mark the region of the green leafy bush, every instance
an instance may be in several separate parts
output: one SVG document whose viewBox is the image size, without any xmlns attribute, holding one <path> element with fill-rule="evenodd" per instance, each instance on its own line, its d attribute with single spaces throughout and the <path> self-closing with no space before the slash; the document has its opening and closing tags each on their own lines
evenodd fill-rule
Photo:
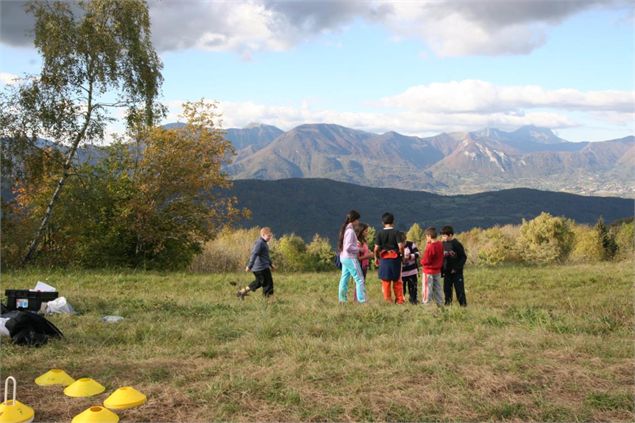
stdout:
<svg viewBox="0 0 635 423">
<path fill-rule="evenodd" d="M 500 227 L 494 227 L 482 231 L 479 238 L 480 239 L 478 253 L 478 262 L 483 264 L 494 265 L 501 263 L 518 262 L 519 256 L 516 247 L 516 239 L 511 228 L 504 229 Z"/>
<path fill-rule="evenodd" d="M 425 239 L 424 230 L 418 223 L 414 223 L 407 232 L 407 239 L 414 242 L 418 245 L 425 245 Z"/>
<path fill-rule="evenodd" d="M 309 266 L 308 261 L 307 248 L 303 239 L 295 234 L 291 234 L 287 235 L 284 235 L 275 242 L 272 246 L 274 257 L 274 263 L 280 271 L 291 272 L 304 271 Z"/>
<path fill-rule="evenodd" d="M 599 239 L 602 247 L 601 256 L 602 260 L 610 260 L 614 257 L 617 252 L 617 245 L 615 241 L 615 235 L 606 225 L 603 218 L 601 216 L 597 222 L 594 228 L 597 233 Z"/>
<path fill-rule="evenodd" d="M 311 242 L 306 249 L 307 259 L 307 265 L 305 266 L 305 270 L 316 271 L 331 271 L 335 269 L 334 265 L 335 253 L 331 247 L 328 239 L 320 237 L 320 235 L 315 234 Z"/>
<path fill-rule="evenodd" d="M 617 247 L 617 251 L 616 258 L 621 259 L 633 258 L 634 252 L 635 251 L 634 244 L 634 221 L 629 221 L 631 222 L 621 224 L 620 226 L 615 229 L 615 240 Z"/>
<path fill-rule="evenodd" d="M 573 230 L 574 234 L 574 245 L 570 254 L 570 261 L 577 263 L 592 263 L 600 261 L 603 255 L 603 250 L 601 241 L 598 233 L 595 229 L 585 225 L 576 225 Z"/>
<path fill-rule="evenodd" d="M 480 242 L 482 238 L 483 230 L 482 228 L 472 228 L 471 230 L 455 235 L 456 238 L 463 244 L 467 257 L 467 264 L 475 265 L 479 263 L 479 256 L 478 258 Z"/>
<path fill-rule="evenodd" d="M 535 218 L 529 221 L 523 220 L 520 230 L 520 235 L 517 242 L 517 246 L 520 254 L 523 260 L 529 263 L 544 264 L 564 261 L 568 256 L 573 244 L 574 235 L 571 228 L 572 222 L 566 218 L 553 216 L 544 212 Z"/>
</svg>

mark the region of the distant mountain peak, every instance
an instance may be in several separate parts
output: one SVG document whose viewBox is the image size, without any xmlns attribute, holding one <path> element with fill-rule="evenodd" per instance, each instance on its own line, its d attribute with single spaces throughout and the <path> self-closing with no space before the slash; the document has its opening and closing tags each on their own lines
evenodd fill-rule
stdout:
<svg viewBox="0 0 635 423">
<path fill-rule="evenodd" d="M 254 152 L 266 146 L 279 136 L 285 132 L 274 126 L 255 122 L 251 122 L 246 128 L 230 128 L 226 130 L 226 138 L 231 141 L 235 148 L 240 149 L 250 147 L 250 151 Z"/>
<path fill-rule="evenodd" d="M 245 129 L 257 128 L 266 126 L 270 126 L 259 122 L 250 122 L 249 124 L 245 126 Z"/>
<path fill-rule="evenodd" d="M 505 138 L 509 134 L 497 128 L 492 128 L 488 127 L 480 130 L 474 131 L 469 133 L 470 136 L 476 138 L 487 138 L 500 140 Z"/>
<path fill-rule="evenodd" d="M 544 144 L 551 144 L 560 143 L 565 141 L 557 136 L 550 128 L 540 127 L 533 125 L 527 125 L 519 128 L 510 134 L 516 138 L 522 138 L 524 141 L 529 140 L 539 143 Z"/>
<path fill-rule="evenodd" d="M 186 126 L 186 123 L 182 122 L 173 122 L 162 125 L 163 130 L 164 129 L 178 129 L 183 127 Z"/>
<path fill-rule="evenodd" d="M 328 130 L 339 129 L 353 130 L 355 129 L 345 127 L 337 124 L 327 123 L 305 123 L 307 124 L 302 124 L 294 128 L 295 129 L 299 130 L 312 129 L 330 129 Z"/>
<path fill-rule="evenodd" d="M 326 123 L 311 123 L 309 124 L 303 124 L 296 127 L 289 131 L 290 134 L 300 134 L 306 136 L 315 136 L 316 134 L 328 137 L 352 137 L 357 139 L 362 138 L 366 138 L 376 135 L 365 131 L 351 128 L 336 124 Z"/>
<path fill-rule="evenodd" d="M 404 135 L 392 130 L 387 132 L 386 132 L 381 136 L 392 137 L 405 137 Z"/>
</svg>

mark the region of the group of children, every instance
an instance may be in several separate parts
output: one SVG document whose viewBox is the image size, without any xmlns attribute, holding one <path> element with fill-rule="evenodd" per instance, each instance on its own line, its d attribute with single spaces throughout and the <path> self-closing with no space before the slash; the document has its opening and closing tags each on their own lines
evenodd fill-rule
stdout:
<svg viewBox="0 0 635 423">
<path fill-rule="evenodd" d="M 376 234 L 374 251 L 375 263 L 378 267 L 378 275 L 382 285 L 383 296 L 386 301 L 404 304 L 407 291 L 410 304 L 418 304 L 418 264 L 422 264 L 422 283 L 421 302 L 426 305 L 431 297 L 438 306 L 452 304 L 454 291 L 461 306 L 467 306 L 463 276 L 463 268 L 467 259 L 464 248 L 460 242 L 454 238 L 454 232 L 452 226 L 444 226 L 441 231 L 442 241 L 438 239 L 438 235 L 434 226 L 425 229 L 426 245 L 422 256 L 415 242 L 406 239 L 406 235 L 394 228 L 394 216 L 390 213 L 384 213 L 382 217 L 383 229 Z M 340 281 L 340 301 L 346 301 L 346 297 L 341 295 L 347 284 L 346 276 L 343 271 Z M 444 278 L 443 294 L 441 290 L 441 277 Z M 359 241 L 362 245 L 365 241 L 363 236 Z"/>
<path fill-rule="evenodd" d="M 367 241 L 368 225 L 359 221 L 361 214 L 351 209 L 340 229 L 338 240 L 338 253 L 342 269 L 338 292 L 339 301 L 343 303 L 347 301 L 348 282 L 351 278 L 355 281 L 354 300 L 360 303 L 367 302 L 365 282 L 371 259 L 374 259 L 382 285 L 383 298 L 387 301 L 403 304 L 407 292 L 410 304 L 418 304 L 418 286 L 419 262 L 422 266 L 422 283 L 421 302 L 426 305 L 431 297 L 439 307 L 452 304 L 454 291 L 460 306 L 467 306 L 464 285 L 463 270 L 467 257 L 461 243 L 454 238 L 454 232 L 452 226 L 444 226 L 441 230 L 442 241 L 438 239 L 438 235 L 434 226 L 425 229 L 426 245 L 422 256 L 415 242 L 406 239 L 406 235 L 394 228 L 394 216 L 387 212 L 382 215 L 383 229 L 377 232 L 373 252 L 369 250 Z M 275 267 L 271 261 L 267 243 L 272 237 L 271 228 L 261 228 L 260 237 L 254 245 L 245 271 L 253 271 L 256 280 L 236 293 L 241 300 L 250 292 L 262 287 L 265 297 L 273 295 L 273 283 L 271 272 Z M 441 277 L 444 277 L 443 294 L 441 290 Z"/>
</svg>

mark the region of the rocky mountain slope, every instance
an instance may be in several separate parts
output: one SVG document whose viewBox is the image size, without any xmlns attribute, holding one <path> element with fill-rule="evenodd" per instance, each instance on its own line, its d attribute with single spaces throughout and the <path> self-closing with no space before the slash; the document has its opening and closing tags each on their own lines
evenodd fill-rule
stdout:
<svg viewBox="0 0 635 423">
<path fill-rule="evenodd" d="M 635 183 L 635 137 L 631 136 L 621 139 L 602 142 L 569 142 L 556 136 L 551 130 L 529 126 L 510 132 L 490 128 L 473 132 L 448 133 L 426 138 L 407 136 L 392 131 L 382 134 L 375 134 L 331 124 L 305 124 L 282 133 L 274 139 L 268 138 L 241 149 L 234 163 L 226 169 L 236 179 L 324 178 L 370 186 L 425 190 L 443 194 L 470 193 L 517 187 L 526 187 L 595 195 L 633 196 L 632 187 Z"/>
</svg>

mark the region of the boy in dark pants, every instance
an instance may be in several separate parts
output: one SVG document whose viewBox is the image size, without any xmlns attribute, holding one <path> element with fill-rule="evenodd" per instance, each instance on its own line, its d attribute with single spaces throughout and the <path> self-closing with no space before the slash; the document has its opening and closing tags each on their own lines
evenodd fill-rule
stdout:
<svg viewBox="0 0 635 423">
<path fill-rule="evenodd" d="M 444 285 L 445 305 L 450 305 L 452 302 L 452 287 L 454 287 L 459 304 L 464 307 L 468 305 L 467 304 L 464 287 L 463 269 L 467 259 L 464 248 L 460 242 L 454 238 L 454 229 L 450 226 L 444 226 L 441 230 L 444 253 L 443 273 L 444 279 Z"/>
<path fill-rule="evenodd" d="M 252 271 L 255 276 L 255 280 L 235 294 L 242 300 L 247 296 L 249 292 L 254 291 L 261 287 L 263 288 L 263 294 L 266 298 L 272 296 L 274 292 L 273 281 L 271 271 L 276 267 L 272 264 L 267 243 L 272 237 L 272 233 L 271 229 L 267 227 L 263 227 L 260 232 L 260 238 L 254 244 L 250 257 L 249 262 L 245 269 L 246 272 Z"/>
</svg>

